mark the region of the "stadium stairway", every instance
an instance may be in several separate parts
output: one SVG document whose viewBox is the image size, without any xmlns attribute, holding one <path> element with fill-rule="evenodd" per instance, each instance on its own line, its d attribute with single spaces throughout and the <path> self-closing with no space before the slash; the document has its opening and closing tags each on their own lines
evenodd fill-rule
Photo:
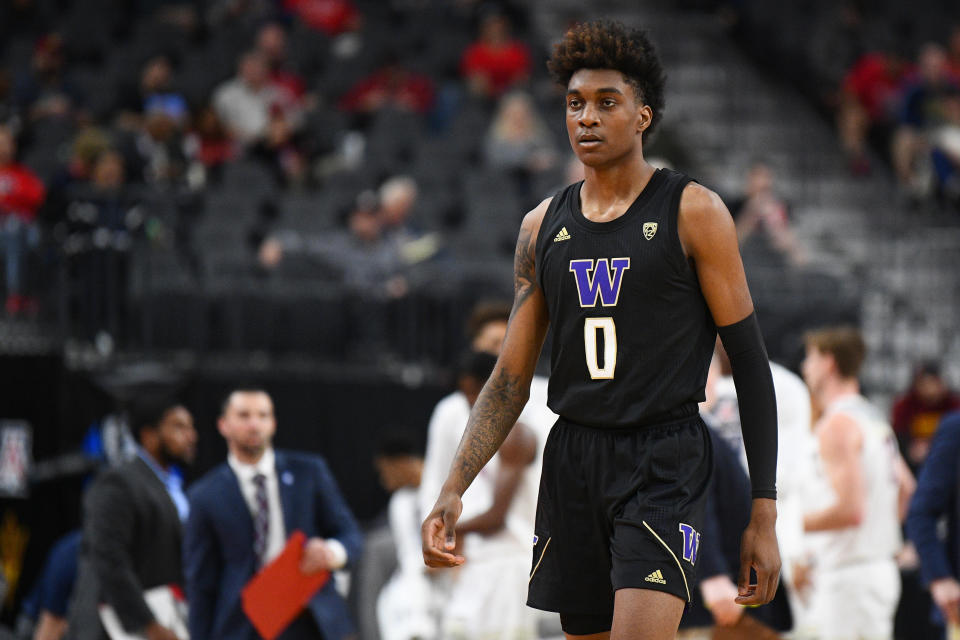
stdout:
<svg viewBox="0 0 960 640">
<path fill-rule="evenodd" d="M 871 396 L 885 404 L 909 383 L 912 364 L 923 358 L 941 359 L 947 378 L 960 387 L 960 295 L 960 226 L 955 219 L 905 206 L 884 163 L 876 158 L 874 173 L 866 178 L 851 178 L 833 128 L 798 90 L 760 70 L 732 41 L 715 15 L 676 9 L 677 3 L 658 0 L 643 3 L 638 14 L 637 3 L 609 0 L 592 4 L 589 15 L 619 19 L 648 29 L 663 58 L 668 75 L 666 120 L 692 157 L 698 179 L 725 196 L 739 194 L 749 164 L 761 158 L 774 169 L 779 192 L 791 205 L 795 231 L 809 258 L 800 279 L 769 271 L 758 279 L 751 273 L 751 286 L 764 292 L 779 291 L 778 303 L 791 302 L 803 311 L 807 328 L 835 320 L 835 316 L 823 315 L 819 300 L 851 297 L 870 351 L 862 380 Z M 539 0 L 537 29 L 546 42 L 556 38 L 572 20 L 586 17 L 573 1 Z M 787 349 L 797 354 L 800 348 L 796 336 Z M 764 299 L 755 291 L 759 307 Z M 799 280 L 799 289 L 789 282 Z"/>
</svg>

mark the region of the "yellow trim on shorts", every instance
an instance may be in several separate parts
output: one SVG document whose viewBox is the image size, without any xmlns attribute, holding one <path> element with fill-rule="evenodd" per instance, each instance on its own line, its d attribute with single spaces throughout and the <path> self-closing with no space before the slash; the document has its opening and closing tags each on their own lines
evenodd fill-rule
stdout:
<svg viewBox="0 0 960 640">
<path fill-rule="evenodd" d="M 528 579 L 528 583 L 530 582 L 541 564 L 552 537 L 549 537 L 545 543 L 541 556 L 530 575 Z"/>
<path fill-rule="evenodd" d="M 642 521 L 642 523 L 647 529 L 667 550 L 673 558 L 681 572 L 684 582 L 687 595 L 687 601 L 691 602 L 692 600 L 686 576 L 683 567 L 675 554 L 667 544 L 650 526 L 646 521 Z"/>
</svg>

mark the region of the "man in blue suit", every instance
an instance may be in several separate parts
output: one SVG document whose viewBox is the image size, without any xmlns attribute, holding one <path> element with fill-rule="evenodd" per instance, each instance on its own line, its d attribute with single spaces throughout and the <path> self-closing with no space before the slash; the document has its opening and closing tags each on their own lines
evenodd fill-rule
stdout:
<svg viewBox="0 0 960 640">
<path fill-rule="evenodd" d="M 228 444 L 228 460 L 196 482 L 189 494 L 191 508 L 184 538 L 184 560 L 187 595 L 190 608 L 189 620 L 190 636 L 199 640 L 252 640 L 259 637 L 242 610 L 241 591 L 253 575 L 282 551 L 290 534 L 299 529 L 308 537 L 300 570 L 306 573 L 339 569 L 360 556 L 362 535 L 324 460 L 319 456 L 274 450 L 271 445 L 276 426 L 272 400 L 265 391 L 253 389 L 234 390 L 226 401 L 217 426 Z M 354 633 L 345 602 L 336 591 L 332 579 L 313 597 L 305 610 L 279 638 L 283 640 L 317 639 L 340 640 Z"/>
<path fill-rule="evenodd" d="M 921 561 L 921 577 L 928 586 L 937 610 L 934 617 L 940 625 L 945 621 L 955 625 L 960 625 L 960 504 L 960 411 L 944 417 L 936 432 L 927 458 L 919 474 L 916 491 L 911 503 L 907 523 L 907 534 L 915 545 Z M 947 534 L 945 540 L 938 537 L 938 522 L 944 515 L 947 521 Z"/>
</svg>

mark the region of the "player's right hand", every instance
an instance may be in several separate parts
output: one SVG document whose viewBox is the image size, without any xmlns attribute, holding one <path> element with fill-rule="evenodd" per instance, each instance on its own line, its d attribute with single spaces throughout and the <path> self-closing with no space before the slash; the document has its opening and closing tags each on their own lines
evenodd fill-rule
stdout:
<svg viewBox="0 0 960 640">
<path fill-rule="evenodd" d="M 455 529 L 456 523 L 462 511 L 462 503 L 460 498 L 455 492 L 442 492 L 432 511 L 425 520 L 421 528 L 423 558 L 428 567 L 452 567 L 462 565 L 465 560 L 463 556 L 456 554 L 456 538 Z"/>
</svg>

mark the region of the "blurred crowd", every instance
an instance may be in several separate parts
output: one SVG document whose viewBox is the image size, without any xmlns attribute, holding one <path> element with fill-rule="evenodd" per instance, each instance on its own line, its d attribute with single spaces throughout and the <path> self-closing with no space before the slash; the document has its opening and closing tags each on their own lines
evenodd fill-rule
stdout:
<svg viewBox="0 0 960 640">
<path fill-rule="evenodd" d="M 351 0 L 288 2 L 214 0 L 196 3 L 62 3 L 57 0 L 15 0 L 0 8 L 0 229 L 4 259 L 6 315 L 35 317 L 43 311 L 65 313 L 76 337 L 122 339 L 145 250 L 162 250 L 174 255 L 178 274 L 197 287 L 224 272 L 224 263 L 254 279 L 306 269 L 313 277 L 355 290 L 374 283 L 384 296 L 402 297 L 408 289 L 404 275 L 412 266 L 464 253 L 490 259 L 511 255 L 506 240 L 522 214 L 563 183 L 562 129 L 548 129 L 539 115 L 555 97 L 530 37 L 526 9 L 512 2 L 355 2 Z M 475 220 L 486 209 L 470 199 L 487 183 L 502 179 L 508 212 L 491 221 Z M 491 240 L 466 241 L 467 232 L 487 224 Z M 344 269 L 344 261 L 357 258 L 370 269 Z M 95 293 L 94 281 L 110 284 Z"/>
<path fill-rule="evenodd" d="M 742 45 L 778 75 L 806 91 L 835 123 L 851 176 L 863 176 L 875 171 L 877 158 L 892 169 L 905 203 L 915 206 L 935 205 L 955 213 L 960 209 L 958 182 L 960 157 L 960 27 L 947 5 L 924 1 L 911 8 L 896 3 L 848 1 L 838 3 L 814 1 L 803 8 L 793 5 L 769 12 L 758 2 L 710 2 L 725 16 Z M 792 28 L 785 30 L 773 26 L 787 24 Z"/>
</svg>

